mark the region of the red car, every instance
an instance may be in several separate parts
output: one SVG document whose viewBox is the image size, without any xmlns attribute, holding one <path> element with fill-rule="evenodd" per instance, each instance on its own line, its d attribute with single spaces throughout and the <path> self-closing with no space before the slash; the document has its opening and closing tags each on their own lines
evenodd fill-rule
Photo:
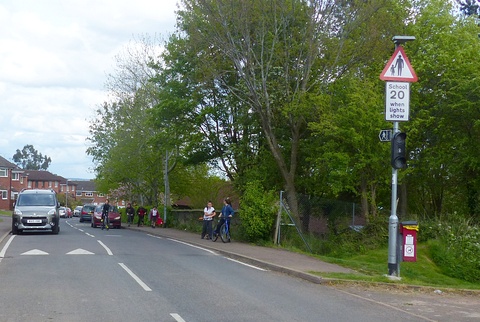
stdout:
<svg viewBox="0 0 480 322">
<path fill-rule="evenodd" d="M 121 228 L 121 216 L 119 212 L 117 207 L 115 206 L 110 205 L 109 216 L 110 227 L 113 228 Z M 92 218 L 91 227 L 101 227 L 102 223 L 102 214 L 103 204 L 96 206 Z"/>
</svg>

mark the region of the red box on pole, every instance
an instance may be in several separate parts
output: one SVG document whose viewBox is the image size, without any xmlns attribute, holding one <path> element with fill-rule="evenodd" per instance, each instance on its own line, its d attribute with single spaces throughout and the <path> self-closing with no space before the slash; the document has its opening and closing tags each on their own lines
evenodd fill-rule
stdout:
<svg viewBox="0 0 480 322">
<path fill-rule="evenodd" d="M 401 227 L 402 242 L 402 255 L 403 261 L 411 262 L 415 262 L 417 259 L 417 233 L 419 229 L 418 223 L 415 221 L 407 221 L 401 222 L 400 229 Z"/>
</svg>

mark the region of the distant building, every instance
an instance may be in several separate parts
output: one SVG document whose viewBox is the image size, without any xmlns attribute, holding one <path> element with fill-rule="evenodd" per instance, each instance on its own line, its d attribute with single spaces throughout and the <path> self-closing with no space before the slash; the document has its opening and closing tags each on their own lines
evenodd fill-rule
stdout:
<svg viewBox="0 0 480 322">
<path fill-rule="evenodd" d="M 94 204 L 99 204 L 104 203 L 107 198 L 107 196 L 97 191 L 96 190 L 95 182 L 92 180 L 75 180 L 69 182 L 76 186 L 75 199 L 76 200 L 81 202 L 81 204 L 85 204 L 89 203 Z"/>
</svg>

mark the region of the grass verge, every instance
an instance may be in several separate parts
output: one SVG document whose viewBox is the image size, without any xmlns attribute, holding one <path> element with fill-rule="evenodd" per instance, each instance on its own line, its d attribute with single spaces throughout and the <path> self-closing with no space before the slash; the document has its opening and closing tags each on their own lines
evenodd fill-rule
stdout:
<svg viewBox="0 0 480 322">
<path fill-rule="evenodd" d="M 388 249 L 384 248 L 368 251 L 364 254 L 342 259 L 327 257 L 320 258 L 327 262 L 337 264 L 354 270 L 358 273 L 330 273 L 310 272 L 310 273 L 324 277 L 344 280 L 370 282 L 399 284 L 403 284 L 444 288 L 449 288 L 475 290 L 480 290 L 480 284 L 472 283 L 449 277 L 443 274 L 433 261 L 428 258 L 428 249 L 426 244 L 419 244 L 417 250 L 417 262 L 400 262 L 400 280 L 393 280 L 386 276 L 388 272 Z"/>
</svg>

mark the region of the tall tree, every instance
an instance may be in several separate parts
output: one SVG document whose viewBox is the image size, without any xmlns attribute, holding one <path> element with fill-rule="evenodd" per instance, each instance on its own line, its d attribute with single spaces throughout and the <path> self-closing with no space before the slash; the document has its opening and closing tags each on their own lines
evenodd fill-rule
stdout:
<svg viewBox="0 0 480 322">
<path fill-rule="evenodd" d="M 351 37 L 356 29 L 371 18 L 371 14 L 385 5 L 384 1 L 359 2 L 305 1 L 241 1 L 183 0 L 183 9 L 179 13 L 179 27 L 195 52 L 191 54 L 200 59 L 196 69 L 206 79 L 213 80 L 240 103 L 238 107 L 253 112 L 262 132 L 262 137 L 272 156 L 283 182 L 292 213 L 297 214 L 296 179 L 301 152 L 301 142 L 308 137 L 307 121 L 315 107 L 311 105 L 311 97 L 327 89 L 328 83 L 346 71 L 355 62 L 368 59 L 368 52 L 374 43 L 369 38 L 359 46 L 354 46 Z"/>
<path fill-rule="evenodd" d="M 412 152 L 412 159 L 407 180 L 412 191 L 409 204 L 411 211 L 429 216 L 437 216 L 454 211 L 470 215 L 479 220 L 480 210 L 478 206 L 480 199 L 480 154 L 477 146 L 480 139 L 480 110 L 478 103 L 480 98 L 478 89 L 480 70 L 478 55 L 480 51 L 480 43 L 477 36 L 478 28 L 471 19 L 466 19 L 455 14 L 451 3 L 439 0 L 419 1 L 418 14 L 410 30 L 417 38 L 410 48 L 414 48 L 410 57 L 415 63 L 415 69 L 421 80 L 412 86 L 412 120 L 405 125 L 409 132 L 409 148 Z"/>
<path fill-rule="evenodd" d="M 18 148 L 13 156 L 13 161 L 20 167 L 27 170 L 47 170 L 51 162 L 51 158 L 46 155 L 44 156 L 40 153 L 31 145 L 25 145 L 21 151 Z"/>
</svg>

